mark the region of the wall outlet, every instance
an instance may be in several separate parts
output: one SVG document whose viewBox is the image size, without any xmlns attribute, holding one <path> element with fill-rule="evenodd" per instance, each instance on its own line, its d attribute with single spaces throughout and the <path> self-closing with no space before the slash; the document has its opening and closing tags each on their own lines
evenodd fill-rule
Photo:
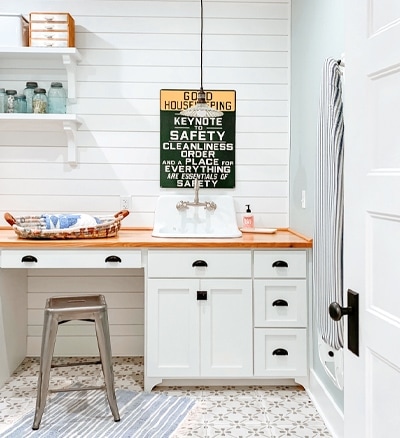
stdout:
<svg viewBox="0 0 400 438">
<path fill-rule="evenodd" d="M 128 212 L 131 208 L 131 197 L 129 196 L 120 196 L 120 210 L 128 210 Z"/>
<path fill-rule="evenodd" d="M 304 210 L 306 207 L 306 191 L 304 190 L 302 190 L 301 195 L 301 206 Z"/>
</svg>

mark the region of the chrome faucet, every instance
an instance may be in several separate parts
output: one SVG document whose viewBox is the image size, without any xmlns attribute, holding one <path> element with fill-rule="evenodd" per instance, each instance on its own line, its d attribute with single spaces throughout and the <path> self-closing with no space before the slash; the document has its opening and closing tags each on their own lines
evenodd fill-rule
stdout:
<svg viewBox="0 0 400 438">
<path fill-rule="evenodd" d="M 204 206 L 205 210 L 209 211 L 213 211 L 216 210 L 217 206 L 214 202 L 210 201 L 203 202 L 199 202 L 199 192 L 200 186 L 198 178 L 195 178 L 194 183 L 194 187 L 195 193 L 193 202 L 183 201 L 179 201 L 176 206 L 177 210 L 180 211 L 186 210 L 191 206 L 195 207 L 199 207 Z"/>
</svg>

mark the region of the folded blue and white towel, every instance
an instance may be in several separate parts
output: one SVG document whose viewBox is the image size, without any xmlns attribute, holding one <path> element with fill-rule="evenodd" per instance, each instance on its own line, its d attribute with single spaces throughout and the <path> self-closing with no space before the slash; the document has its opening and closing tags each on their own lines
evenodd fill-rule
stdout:
<svg viewBox="0 0 400 438">
<path fill-rule="evenodd" d="M 44 214 L 40 216 L 43 220 L 46 229 L 57 229 L 80 228 L 84 228 L 93 227 L 101 223 L 101 219 L 85 214 Z"/>
</svg>

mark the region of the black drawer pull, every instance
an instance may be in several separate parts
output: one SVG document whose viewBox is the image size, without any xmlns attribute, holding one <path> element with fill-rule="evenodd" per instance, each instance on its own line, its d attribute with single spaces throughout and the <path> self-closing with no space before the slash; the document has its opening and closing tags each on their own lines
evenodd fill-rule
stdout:
<svg viewBox="0 0 400 438">
<path fill-rule="evenodd" d="M 197 300 L 207 300 L 207 291 L 197 291 Z"/>
<path fill-rule="evenodd" d="M 286 300 L 280 299 L 275 300 L 272 304 L 272 306 L 288 306 L 288 302 Z"/>
<path fill-rule="evenodd" d="M 107 257 L 106 257 L 105 261 L 106 263 L 109 262 L 116 262 L 121 263 L 122 261 L 120 257 L 115 255 L 111 255 Z"/>
<path fill-rule="evenodd" d="M 287 350 L 282 348 L 278 348 L 273 351 L 272 355 L 282 356 L 286 356 L 288 355 L 288 351 Z"/>
<path fill-rule="evenodd" d="M 283 267 L 287 268 L 288 267 L 288 263 L 285 261 L 280 260 L 273 262 L 272 267 Z"/>
<path fill-rule="evenodd" d="M 192 263 L 192 267 L 207 267 L 208 265 L 206 261 L 202 260 L 197 260 Z"/>
<path fill-rule="evenodd" d="M 21 261 L 24 262 L 33 262 L 37 263 L 38 261 L 36 257 L 31 255 L 26 255 L 22 257 Z"/>
</svg>

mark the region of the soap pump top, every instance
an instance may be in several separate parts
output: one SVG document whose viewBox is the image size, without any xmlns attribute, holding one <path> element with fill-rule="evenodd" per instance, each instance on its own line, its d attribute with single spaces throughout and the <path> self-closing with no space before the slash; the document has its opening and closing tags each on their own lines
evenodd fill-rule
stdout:
<svg viewBox="0 0 400 438">
<path fill-rule="evenodd" d="M 254 217 L 252 213 L 250 208 L 250 204 L 246 204 L 247 209 L 243 217 L 243 227 L 246 228 L 254 228 Z"/>
</svg>

